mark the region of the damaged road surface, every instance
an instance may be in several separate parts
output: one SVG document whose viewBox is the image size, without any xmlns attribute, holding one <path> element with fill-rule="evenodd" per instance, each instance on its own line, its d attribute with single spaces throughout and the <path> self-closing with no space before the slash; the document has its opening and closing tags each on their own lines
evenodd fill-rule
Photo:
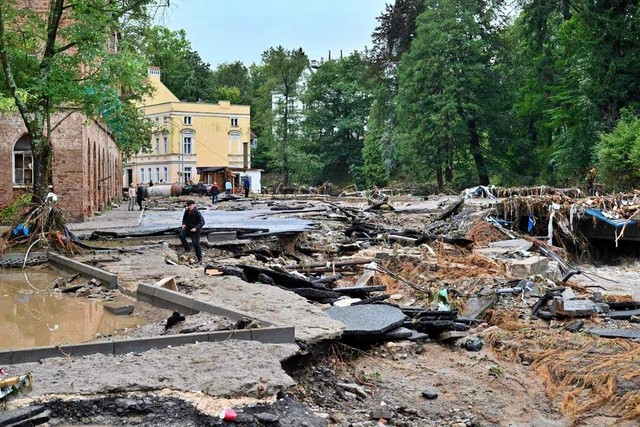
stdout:
<svg viewBox="0 0 640 427">
<path fill-rule="evenodd" d="M 89 249 L 72 257 L 118 277 L 120 316 L 131 316 L 126 297 L 166 295 L 163 320 L 119 331 L 117 337 L 135 337 L 152 344 L 175 337 L 177 345 L 117 355 L 93 354 L 42 359 L 40 363 L 5 364 L 6 375 L 30 375 L 31 382 L 6 401 L 7 408 L 51 420 L 52 425 L 85 424 L 186 425 L 295 426 L 368 426 L 391 425 L 410 427 L 535 426 L 636 426 L 640 415 L 640 386 L 635 375 L 639 354 L 637 312 L 640 307 L 638 262 L 595 268 L 570 250 L 590 243 L 568 238 L 584 219 L 599 220 L 592 206 L 609 206 L 607 199 L 579 199 L 579 192 L 553 189 L 484 189 L 455 196 L 386 196 L 375 199 L 298 195 L 229 200 L 214 207 L 206 201 L 197 201 L 207 223 L 202 265 L 194 265 L 193 252 L 184 253 L 176 236 L 185 200 L 171 198 L 154 200 L 140 218 L 118 208 L 75 228 Z M 220 342 L 179 343 L 188 333 L 227 334 Z M 268 326 L 295 328 L 288 344 L 270 344 L 279 332 L 268 332 Z M 624 234 L 634 236 L 636 224 L 628 224 Z M 625 219 L 634 215 L 626 204 Z M 178 326 L 165 326 L 170 317 Z M 109 220 L 130 215 L 131 220 Z M 242 333 L 246 340 L 232 339 Z"/>
</svg>

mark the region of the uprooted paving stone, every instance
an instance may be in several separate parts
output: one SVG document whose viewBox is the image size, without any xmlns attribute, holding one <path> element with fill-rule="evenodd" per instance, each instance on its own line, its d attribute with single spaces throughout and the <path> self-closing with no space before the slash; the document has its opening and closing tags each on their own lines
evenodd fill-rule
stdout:
<svg viewBox="0 0 640 427">
<path fill-rule="evenodd" d="M 5 367 L 7 372 L 32 372 L 33 379 L 31 391 L 22 394 L 29 397 L 51 394 L 91 394 L 159 390 L 167 388 L 182 391 L 198 390 L 208 395 L 218 397 L 233 397 L 246 396 L 258 398 L 272 396 L 294 385 L 294 381 L 281 369 L 281 362 L 295 354 L 297 346 L 264 344 L 252 341 L 227 340 L 223 342 L 190 344 L 177 347 L 151 350 L 141 353 L 133 353 L 117 356 L 110 356 L 99 354 L 75 358 L 62 358 L 46 359 L 38 363 L 29 363 Z"/>
</svg>

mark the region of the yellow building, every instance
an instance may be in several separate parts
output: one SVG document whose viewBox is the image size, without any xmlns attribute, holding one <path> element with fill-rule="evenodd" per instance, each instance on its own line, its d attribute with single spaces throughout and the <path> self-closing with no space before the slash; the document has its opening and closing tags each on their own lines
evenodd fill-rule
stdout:
<svg viewBox="0 0 640 427">
<path fill-rule="evenodd" d="M 259 182 L 259 171 L 251 171 L 250 107 L 245 105 L 231 105 L 229 101 L 220 101 L 216 104 L 204 103 L 181 102 L 160 80 L 160 69 L 152 66 L 149 70 L 149 78 L 155 90 L 153 96 L 142 103 L 146 116 L 154 122 L 154 132 L 151 143 L 151 151 L 137 154 L 124 164 L 124 183 L 150 182 L 159 183 L 212 183 L 215 179 L 222 188 L 225 179 L 233 179 L 237 185 L 242 174 L 253 176 L 257 173 Z"/>
</svg>

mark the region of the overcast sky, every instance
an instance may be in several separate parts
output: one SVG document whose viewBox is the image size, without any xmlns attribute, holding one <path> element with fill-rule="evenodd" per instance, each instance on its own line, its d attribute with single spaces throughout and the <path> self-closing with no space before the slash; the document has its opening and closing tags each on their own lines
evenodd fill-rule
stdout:
<svg viewBox="0 0 640 427">
<path fill-rule="evenodd" d="M 341 49 L 345 55 L 355 50 L 363 50 L 365 46 L 371 46 L 371 34 L 377 25 L 376 17 L 381 14 L 388 0 L 200 0 L 175 0 L 160 23 L 173 30 L 184 29 L 194 50 L 198 51 L 202 59 L 214 67 L 220 63 L 240 60 L 247 65 L 261 62 L 261 53 L 271 47 L 281 45 L 288 49 L 302 47 L 311 59 L 327 58 L 330 49 L 332 57 L 337 57 Z"/>
</svg>

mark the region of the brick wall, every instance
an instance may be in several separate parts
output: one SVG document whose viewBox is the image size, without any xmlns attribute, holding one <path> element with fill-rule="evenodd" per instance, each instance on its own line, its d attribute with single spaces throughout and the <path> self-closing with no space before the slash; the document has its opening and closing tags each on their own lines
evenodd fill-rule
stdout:
<svg viewBox="0 0 640 427">
<path fill-rule="evenodd" d="M 103 126 L 94 120 L 88 119 L 80 113 L 74 113 L 63 122 L 52 134 L 53 156 L 53 190 L 60 198 L 60 206 L 76 219 L 91 217 L 96 211 L 105 209 L 111 201 L 120 201 L 122 189 L 122 165 L 121 154 L 113 139 Z M 27 132 L 19 114 L 7 116 L 0 116 L 0 209 L 8 206 L 15 197 L 24 192 L 25 188 L 13 186 L 13 147 L 16 141 Z"/>
</svg>

